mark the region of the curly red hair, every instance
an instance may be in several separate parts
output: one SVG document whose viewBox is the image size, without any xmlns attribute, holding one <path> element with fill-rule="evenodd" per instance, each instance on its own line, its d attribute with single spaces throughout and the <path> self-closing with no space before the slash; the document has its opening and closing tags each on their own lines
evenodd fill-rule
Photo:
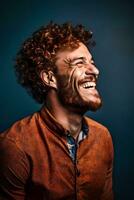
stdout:
<svg viewBox="0 0 134 200">
<path fill-rule="evenodd" d="M 57 51 L 65 48 L 69 48 L 73 49 L 78 47 L 78 43 L 81 42 L 85 44 L 86 46 L 92 43 L 91 39 L 92 37 L 92 32 L 87 30 L 86 31 L 84 26 L 80 25 L 73 26 L 73 25 L 69 23 L 65 23 L 61 25 L 60 25 L 50 22 L 46 27 L 42 27 L 38 30 L 32 34 L 32 36 L 25 41 L 22 46 L 22 47 L 18 53 L 16 58 L 16 62 L 15 69 L 18 81 L 22 86 L 26 88 L 30 95 L 32 95 L 35 100 L 39 103 L 44 103 L 45 99 L 46 93 L 48 90 L 47 86 L 44 85 L 39 75 L 42 70 L 51 70 L 54 72 L 56 69 L 54 62 L 54 58 L 56 54 Z"/>
</svg>

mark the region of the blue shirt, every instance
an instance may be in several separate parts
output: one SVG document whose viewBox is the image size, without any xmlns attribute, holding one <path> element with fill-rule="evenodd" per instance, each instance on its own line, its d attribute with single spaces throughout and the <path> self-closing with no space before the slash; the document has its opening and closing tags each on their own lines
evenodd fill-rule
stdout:
<svg viewBox="0 0 134 200">
<path fill-rule="evenodd" d="M 88 133 L 88 126 L 86 124 L 82 124 L 82 129 L 78 136 L 77 140 L 75 140 L 73 136 L 69 133 L 67 135 L 67 144 L 71 158 L 72 158 L 73 162 L 75 162 L 76 158 L 77 149 L 79 145 L 80 142 L 85 139 Z"/>
</svg>

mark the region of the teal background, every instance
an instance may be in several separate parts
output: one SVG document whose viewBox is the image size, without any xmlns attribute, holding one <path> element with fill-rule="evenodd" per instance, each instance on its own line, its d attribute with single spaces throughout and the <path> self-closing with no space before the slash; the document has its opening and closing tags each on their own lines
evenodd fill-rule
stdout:
<svg viewBox="0 0 134 200">
<path fill-rule="evenodd" d="M 58 23 L 62 23 L 66 21 L 72 21 L 74 24 L 81 23 L 94 32 L 94 38 L 97 44 L 93 51 L 93 55 L 100 72 L 99 85 L 99 89 L 102 96 L 104 104 L 101 110 L 94 113 L 86 113 L 90 116 L 108 127 L 111 133 L 113 140 L 115 149 L 114 172 L 114 180 L 115 200 L 129 200 L 134 199 L 134 185 L 133 181 L 134 177 L 134 132 L 133 128 L 134 120 L 133 116 L 134 106 L 133 73 L 134 75 L 134 44 L 133 40 L 134 36 L 134 14 L 132 1 L 94 1 L 84 1 L 59 1 L 27 0 L 6 0 L 0 3 L 1 10 L 0 15 L 0 99 L 0 131 L 2 131 L 10 126 L 15 121 L 39 109 L 40 107 L 25 91 L 21 86 L 17 84 L 15 75 L 13 69 L 14 61 L 16 53 L 19 49 L 21 44 L 30 34 L 41 26 L 46 24 L 51 20 Z"/>
</svg>

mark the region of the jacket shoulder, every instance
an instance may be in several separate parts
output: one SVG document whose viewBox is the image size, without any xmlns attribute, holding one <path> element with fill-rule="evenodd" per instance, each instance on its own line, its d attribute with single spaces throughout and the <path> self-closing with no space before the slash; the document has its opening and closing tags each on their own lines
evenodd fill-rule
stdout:
<svg viewBox="0 0 134 200">
<path fill-rule="evenodd" d="M 7 138 L 14 141 L 17 141 L 22 139 L 26 133 L 26 132 L 30 132 L 31 129 L 34 129 L 35 124 L 37 116 L 37 113 L 36 112 L 19 120 L 12 124 L 9 128 L 4 131 L 5 132 L 0 133 L 0 139 Z"/>
<path fill-rule="evenodd" d="M 107 127 L 96 121 L 86 116 L 85 119 L 89 128 L 89 132 L 95 134 L 93 135 L 100 136 L 102 138 L 106 138 L 104 139 L 111 141 L 112 143 L 112 139 L 111 134 L 108 129 Z"/>
<path fill-rule="evenodd" d="M 92 138 L 94 138 L 94 140 L 100 144 L 104 144 L 103 145 L 106 149 L 106 153 L 107 151 L 109 155 L 109 159 L 110 157 L 112 161 L 113 160 L 114 152 L 113 142 L 111 134 L 108 129 L 108 128 L 103 125 L 100 123 L 88 117 L 85 117 L 85 119 L 88 125 L 89 129 L 89 135 L 92 135 Z"/>
<path fill-rule="evenodd" d="M 100 123 L 86 116 L 85 115 L 85 119 L 89 127 L 92 127 L 106 131 L 108 131 L 107 127 Z"/>
</svg>

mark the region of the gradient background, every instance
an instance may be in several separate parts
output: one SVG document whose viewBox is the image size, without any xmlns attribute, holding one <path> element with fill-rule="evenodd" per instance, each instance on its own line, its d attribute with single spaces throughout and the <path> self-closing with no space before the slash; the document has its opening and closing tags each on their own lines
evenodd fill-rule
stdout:
<svg viewBox="0 0 134 200">
<path fill-rule="evenodd" d="M 22 87 L 17 84 L 13 69 L 15 55 L 19 49 L 22 42 L 34 31 L 44 24 L 46 24 L 51 20 L 58 23 L 62 23 L 66 21 L 72 21 L 74 24 L 81 23 L 94 32 L 94 38 L 97 44 L 93 51 L 93 56 L 100 71 L 99 88 L 101 94 L 103 98 L 104 104 L 102 109 L 95 113 L 88 112 L 87 114 L 96 120 L 107 126 L 112 134 L 115 150 L 114 175 L 114 187 L 116 200 L 129 200 L 134 199 L 134 185 L 133 181 L 134 177 L 134 132 L 133 127 L 134 121 L 133 117 L 134 105 L 133 79 L 134 69 L 134 44 L 133 40 L 134 36 L 134 25 L 133 21 L 134 17 L 133 5 L 131 1 L 92 1 L 79 0 L 75 1 L 56 1 L 34 0 L 5 0 L 0 4 L 1 8 L 0 17 L 0 66 L 1 70 L 0 75 L 0 109 L 0 131 L 2 131 L 11 125 L 15 121 L 39 109 L 40 107 L 25 91 Z"/>
</svg>

